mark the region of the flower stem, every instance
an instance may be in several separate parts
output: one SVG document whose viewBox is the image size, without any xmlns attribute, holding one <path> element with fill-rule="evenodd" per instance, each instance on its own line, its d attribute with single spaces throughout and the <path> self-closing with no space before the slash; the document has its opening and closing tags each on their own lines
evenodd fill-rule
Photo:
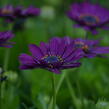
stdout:
<svg viewBox="0 0 109 109">
<path fill-rule="evenodd" d="M 55 80 L 55 74 L 53 72 L 52 79 L 52 83 L 53 95 L 53 105 L 52 109 L 55 109 L 56 105 L 56 93 Z"/>
<path fill-rule="evenodd" d="M 68 75 L 67 75 L 65 79 L 66 79 L 66 83 L 68 87 L 68 89 L 71 95 L 73 104 L 74 104 L 75 109 L 80 109 L 80 107 L 78 103 L 77 98 L 75 94 L 74 89 L 73 89 L 70 81 Z"/>
<path fill-rule="evenodd" d="M 81 101 L 81 106 L 82 104 L 81 108 L 84 109 L 85 109 L 85 105 L 83 96 L 80 85 L 79 81 L 76 81 L 76 83 L 78 91 Z"/>
<path fill-rule="evenodd" d="M 11 49 L 7 48 L 5 53 L 4 60 L 4 66 L 3 67 L 4 71 L 7 71 L 9 62 L 10 52 L 10 50 Z"/>
<path fill-rule="evenodd" d="M 58 94 L 58 90 L 59 91 L 64 79 L 65 79 L 66 72 L 63 72 L 57 85 L 56 90 L 56 95 Z M 50 103 L 48 107 L 48 109 L 52 109 L 53 105 L 52 107 L 53 103 L 53 96 L 50 101 Z"/>
</svg>

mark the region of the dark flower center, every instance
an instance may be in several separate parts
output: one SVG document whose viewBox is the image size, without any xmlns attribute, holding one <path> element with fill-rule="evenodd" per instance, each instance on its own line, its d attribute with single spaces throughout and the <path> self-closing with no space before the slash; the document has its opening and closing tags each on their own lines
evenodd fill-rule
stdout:
<svg viewBox="0 0 109 109">
<path fill-rule="evenodd" d="M 10 14 L 14 11 L 7 9 L 3 8 L 5 9 L 2 10 L 2 14 Z"/>
<path fill-rule="evenodd" d="M 75 42 L 75 47 L 78 48 L 82 48 L 84 45 L 84 43 L 79 41 Z"/>
<path fill-rule="evenodd" d="M 99 21 L 98 17 L 94 16 L 87 15 L 83 15 L 79 17 L 81 18 L 80 19 L 85 23 L 88 25 L 90 25 L 97 24 Z"/>
<path fill-rule="evenodd" d="M 55 63 L 60 61 L 59 57 L 55 56 L 47 56 L 49 57 L 45 57 L 44 60 L 45 62 L 50 63 Z"/>
<path fill-rule="evenodd" d="M 88 52 L 89 50 L 89 46 L 82 42 L 78 41 L 76 42 L 75 43 L 75 47 L 78 48 L 82 48 L 84 50 L 82 51 Z"/>
</svg>

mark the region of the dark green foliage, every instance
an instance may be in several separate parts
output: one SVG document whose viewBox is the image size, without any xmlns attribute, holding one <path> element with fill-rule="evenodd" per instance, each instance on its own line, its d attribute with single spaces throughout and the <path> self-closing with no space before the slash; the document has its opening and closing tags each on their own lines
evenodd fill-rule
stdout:
<svg viewBox="0 0 109 109">
<path fill-rule="evenodd" d="M 40 8 L 47 7 L 48 11 L 50 8 L 54 13 L 46 15 L 43 17 L 42 15 L 36 18 L 30 19 L 28 19 L 25 23 L 24 27 L 25 27 L 22 31 L 18 31 L 15 33 L 16 37 L 12 40 L 16 42 L 16 43 L 12 49 L 11 47 L 11 52 L 8 64 L 8 71 L 4 73 L 8 77 L 6 81 L 4 81 L 1 85 L 1 97 L 0 101 L 1 107 L 0 109 L 49 109 L 47 108 L 50 102 L 52 96 L 51 75 L 52 73 L 45 70 L 40 69 L 24 71 L 20 71 L 19 68 L 19 64 L 18 57 L 20 53 L 27 53 L 28 51 L 28 44 L 32 43 L 37 44 L 39 44 L 41 40 L 42 41 L 48 41 L 49 38 L 54 36 L 58 36 L 62 37 L 65 36 L 69 36 L 73 38 L 78 37 L 85 37 L 85 31 L 82 29 L 78 29 L 72 28 L 72 26 L 73 22 L 66 17 L 65 13 L 70 3 L 75 2 L 74 0 L 38 0 L 1 0 L 0 3 L 1 1 L 0 7 L 3 4 L 23 5 L 25 6 L 34 5 Z M 80 68 L 73 69 L 66 71 L 66 72 L 70 78 L 70 81 L 72 86 L 74 90 L 74 92 L 77 98 L 77 102 L 80 107 L 80 109 L 109 109 L 109 57 L 106 58 L 84 59 L 81 60 L 83 64 Z M 57 95 L 57 108 L 55 109 L 76 109 L 73 102 L 72 103 L 72 98 L 66 83 L 65 79 Z M 108 45 L 109 47 L 109 31 L 104 30 L 100 30 L 100 34 L 95 36 L 90 34 L 89 37 L 91 39 L 103 38 L 103 40 L 101 40 L 103 46 L 104 45 Z M 5 52 L 6 48 L 0 48 L 0 67 L 3 67 L 4 60 L 5 56 Z M 109 7 L 109 1 L 101 0 L 99 0 L 100 4 L 104 6 Z M 56 85 L 57 85 L 61 76 L 61 73 L 60 75 L 56 75 Z M 1 22 L 0 25 L 0 31 L 5 30 L 6 30 L 6 26 L 5 28 Z M 78 1 L 83 1 L 81 0 L 75 0 Z M 96 2 L 96 0 L 94 1 L 92 2 Z M 79 87 L 78 89 L 78 85 L 79 83 Z"/>
</svg>

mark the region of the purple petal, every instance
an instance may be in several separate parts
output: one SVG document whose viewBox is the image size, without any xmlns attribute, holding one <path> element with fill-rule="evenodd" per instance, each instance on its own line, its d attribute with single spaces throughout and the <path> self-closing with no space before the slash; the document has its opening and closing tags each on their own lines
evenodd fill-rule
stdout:
<svg viewBox="0 0 109 109">
<path fill-rule="evenodd" d="M 14 34 L 10 31 L 6 31 L 4 32 L 0 32 L 0 41 L 6 41 L 13 38 L 14 36 Z"/>
<path fill-rule="evenodd" d="M 2 43 L 4 44 L 0 44 L 0 47 L 10 48 L 14 46 L 12 45 L 10 45 L 6 43 Z"/>
<path fill-rule="evenodd" d="M 73 52 L 72 53 L 72 54 L 64 59 L 64 62 L 66 63 L 69 62 L 67 63 L 72 62 L 79 60 L 84 57 L 84 51 L 83 53 L 82 49 L 78 49 Z"/>
<path fill-rule="evenodd" d="M 20 59 L 21 64 L 34 64 L 35 63 L 33 59 L 33 57 L 23 53 L 23 55 L 22 53 L 19 57 L 19 61 Z"/>
<path fill-rule="evenodd" d="M 21 65 L 19 68 L 22 70 L 30 69 L 37 68 L 36 66 L 30 65 Z"/>
<path fill-rule="evenodd" d="M 73 52 L 75 48 L 74 49 L 73 44 L 69 44 L 71 45 L 68 45 L 62 57 L 65 58 L 71 55 L 72 55 Z"/>
<path fill-rule="evenodd" d="M 88 53 L 90 54 L 85 54 L 85 57 L 89 58 L 93 58 L 97 56 L 95 53 Z"/>
<path fill-rule="evenodd" d="M 100 54 L 109 54 L 109 47 L 96 47 L 93 51 L 93 53 Z"/>
<path fill-rule="evenodd" d="M 81 63 L 70 63 L 72 64 L 67 64 L 62 66 L 61 68 L 63 69 L 67 69 L 71 68 L 80 67 Z"/>
<path fill-rule="evenodd" d="M 22 15 L 27 16 L 36 16 L 40 14 L 40 9 L 38 8 L 36 8 L 32 6 L 30 6 L 30 7 L 22 11 Z"/>
<path fill-rule="evenodd" d="M 72 39 L 69 37 L 67 36 L 63 38 L 63 41 L 67 44 L 68 44 L 72 43 Z"/>
<path fill-rule="evenodd" d="M 92 34 L 95 35 L 97 35 L 99 32 L 95 30 L 92 30 Z"/>
<path fill-rule="evenodd" d="M 40 42 L 40 48 L 44 55 L 45 55 L 49 54 L 47 53 L 48 51 L 48 44 L 44 43 L 45 42 Z"/>
<path fill-rule="evenodd" d="M 19 56 L 19 60 L 21 64 L 20 69 L 30 69 L 38 67 L 38 64 L 34 61 L 32 57 L 26 54 L 22 54 Z"/>
<path fill-rule="evenodd" d="M 56 74 L 58 74 L 63 73 L 58 69 L 51 69 L 49 70 L 55 73 Z"/>
<path fill-rule="evenodd" d="M 42 51 L 39 47 L 34 44 L 30 44 L 29 47 L 30 52 L 31 52 L 33 57 L 39 59 L 40 60 L 44 55 Z"/>
<path fill-rule="evenodd" d="M 66 48 L 66 43 L 62 41 L 59 45 L 58 48 L 57 54 L 58 56 L 62 56 L 64 53 L 67 47 Z"/>
<path fill-rule="evenodd" d="M 102 29 L 107 30 L 109 30 L 109 26 L 103 26 Z"/>
<path fill-rule="evenodd" d="M 50 56 L 51 55 L 56 55 L 58 51 L 60 40 L 60 38 L 54 37 L 56 38 L 52 38 L 49 43 Z"/>
<path fill-rule="evenodd" d="M 78 24 L 74 24 L 73 27 L 76 28 L 80 28 L 82 26 Z"/>
</svg>

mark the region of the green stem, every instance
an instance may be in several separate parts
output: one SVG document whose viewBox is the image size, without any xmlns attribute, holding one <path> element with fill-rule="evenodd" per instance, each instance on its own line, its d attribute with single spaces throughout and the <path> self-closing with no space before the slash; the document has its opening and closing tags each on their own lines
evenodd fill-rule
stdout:
<svg viewBox="0 0 109 109">
<path fill-rule="evenodd" d="M 56 93 L 55 80 L 55 74 L 53 72 L 52 78 L 52 82 L 53 94 L 53 105 L 52 109 L 55 109 L 56 105 Z"/>
<path fill-rule="evenodd" d="M 77 98 L 76 96 L 73 88 L 68 76 L 66 76 L 65 80 L 66 78 L 66 83 L 67 85 L 72 98 L 72 101 L 75 107 L 75 109 L 80 109 L 80 107 L 78 103 Z"/>
<path fill-rule="evenodd" d="M 56 96 L 58 94 L 58 90 L 59 91 L 64 79 L 65 79 L 66 72 L 63 72 L 61 76 L 57 86 L 56 89 Z M 48 107 L 48 109 L 52 109 L 53 105 L 52 107 L 53 103 L 53 96 L 50 101 L 50 103 Z"/>
<path fill-rule="evenodd" d="M 26 103 L 22 103 L 22 104 L 24 108 L 24 109 L 28 109 L 28 107 L 24 104 Z"/>
<path fill-rule="evenodd" d="M 2 100 L 1 96 L 2 92 L 1 90 L 2 86 L 1 88 L 1 81 L 0 84 L 0 102 L 1 100 L 0 104 L 1 108 L 2 109 Z"/>
<path fill-rule="evenodd" d="M 81 101 L 81 108 L 84 109 L 85 109 L 85 105 L 83 96 L 80 85 L 79 81 L 80 80 L 76 81 L 76 83 L 78 91 Z"/>
<path fill-rule="evenodd" d="M 7 71 L 9 62 L 10 52 L 10 48 L 7 48 L 5 53 L 4 60 L 4 64 L 3 68 L 6 72 Z"/>
</svg>

